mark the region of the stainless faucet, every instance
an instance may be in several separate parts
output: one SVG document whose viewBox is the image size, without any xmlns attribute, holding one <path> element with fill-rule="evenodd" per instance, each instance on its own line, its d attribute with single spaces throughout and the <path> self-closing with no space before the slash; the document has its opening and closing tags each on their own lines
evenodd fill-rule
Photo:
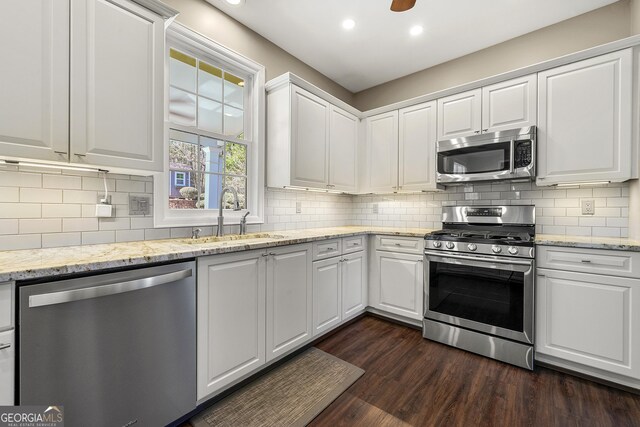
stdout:
<svg viewBox="0 0 640 427">
<path fill-rule="evenodd" d="M 240 221 L 240 226 L 239 233 L 240 235 L 244 235 L 246 234 L 247 218 L 247 217 L 250 213 L 250 211 L 247 211 L 242 217 Z"/>
<path fill-rule="evenodd" d="M 216 236 L 223 236 L 224 234 L 223 228 L 224 224 L 223 209 L 223 201 L 225 193 L 229 190 L 232 194 L 234 199 L 233 208 L 234 211 L 238 211 L 241 210 L 239 203 L 238 195 L 236 189 L 233 187 L 224 187 L 220 195 L 219 204 L 219 210 L 217 230 Z"/>
</svg>

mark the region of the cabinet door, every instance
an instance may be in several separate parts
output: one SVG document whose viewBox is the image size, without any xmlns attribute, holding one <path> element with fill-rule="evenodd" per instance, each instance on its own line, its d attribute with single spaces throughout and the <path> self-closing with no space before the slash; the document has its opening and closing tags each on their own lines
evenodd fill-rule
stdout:
<svg viewBox="0 0 640 427">
<path fill-rule="evenodd" d="M 477 134 L 481 133 L 481 89 L 477 89 L 470 91 L 461 93 L 438 99 L 438 140 L 445 140 Z"/>
<path fill-rule="evenodd" d="M 358 118 L 349 113 L 334 106 L 331 106 L 330 115 L 330 145 L 329 149 L 330 157 L 329 168 L 330 172 L 329 183 L 332 189 L 354 192 L 357 188 L 357 153 L 358 131 Z"/>
<path fill-rule="evenodd" d="M 609 276 L 539 269 L 537 277 L 536 323 L 536 352 L 614 373 L 640 379 L 640 337 L 637 332 L 640 327 L 640 303 L 637 295 L 640 291 L 640 280 Z"/>
<path fill-rule="evenodd" d="M 358 252 L 345 255 L 341 266 L 342 270 L 342 320 L 345 320 L 362 312 L 367 307 L 367 272 L 366 251 Z"/>
<path fill-rule="evenodd" d="M 339 256 L 332 258 L 313 262 L 313 335 L 315 336 L 339 324 L 341 320 L 341 313 L 342 309 L 341 305 L 342 297 L 341 291 L 342 273 L 342 258 Z"/>
<path fill-rule="evenodd" d="M 15 347 L 14 330 L 12 329 L 4 332 L 0 332 L 0 405 L 5 406 L 14 405 L 14 400 L 15 386 L 14 382 L 15 374 Z"/>
<path fill-rule="evenodd" d="M 591 181 L 622 181 L 631 178 L 632 143 L 631 139 L 632 121 L 632 55 L 631 48 L 538 73 L 539 126 L 538 133 L 538 185 Z"/>
<path fill-rule="evenodd" d="M 482 132 L 492 132 L 536 125 L 537 111 L 537 76 L 534 74 L 488 86 L 482 88 Z"/>
<path fill-rule="evenodd" d="M 366 119 L 367 141 L 367 168 L 369 177 L 368 181 L 369 191 L 390 192 L 397 190 L 398 174 L 398 111 L 394 111 L 370 117 Z"/>
<path fill-rule="evenodd" d="M 266 314 L 267 362 L 308 341 L 312 336 L 312 281 L 311 244 L 306 244 L 274 249 L 270 251 L 267 263 L 267 305 Z"/>
<path fill-rule="evenodd" d="M 423 256 L 380 251 L 376 251 L 375 278 L 371 278 L 375 294 L 373 303 L 375 308 L 412 319 L 421 320 L 424 314 L 422 309 L 423 281 Z"/>
<path fill-rule="evenodd" d="M 328 184 L 329 120 L 329 104 L 320 98 L 296 86 L 292 86 L 291 115 L 292 136 L 291 147 L 291 185 L 326 189 Z"/>
<path fill-rule="evenodd" d="M 436 149 L 436 101 L 418 105 L 399 110 L 399 189 L 404 190 L 432 190 L 436 188 L 436 173 L 435 169 Z"/>
<path fill-rule="evenodd" d="M 163 171 L 163 112 L 164 22 L 162 18 L 141 6 L 126 0 L 72 0 L 71 43 L 71 162 L 157 171 Z"/>
<path fill-rule="evenodd" d="M 202 399 L 255 370 L 265 363 L 265 263 L 262 250 L 239 254 L 210 256 L 198 259 L 197 320 L 197 373 L 198 399 Z"/>
<path fill-rule="evenodd" d="M 69 139 L 68 133 L 69 77 L 69 0 L 7 0 L 2 2 L 2 12 L 0 16 L 0 91 L 0 153 L 4 156 L 34 159 L 66 161 L 68 157 Z"/>
</svg>

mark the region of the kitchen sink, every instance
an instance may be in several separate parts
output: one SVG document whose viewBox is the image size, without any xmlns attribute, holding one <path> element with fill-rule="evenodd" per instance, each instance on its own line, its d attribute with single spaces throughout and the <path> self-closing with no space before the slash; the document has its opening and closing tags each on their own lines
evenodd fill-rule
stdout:
<svg viewBox="0 0 640 427">
<path fill-rule="evenodd" d="M 286 236 L 270 233 L 251 233 L 246 235 L 233 234 L 222 236 L 213 236 L 203 237 L 195 239 L 184 239 L 186 243 L 193 244 L 202 244 L 223 242 L 242 241 L 246 240 L 269 239 L 284 239 Z"/>
</svg>

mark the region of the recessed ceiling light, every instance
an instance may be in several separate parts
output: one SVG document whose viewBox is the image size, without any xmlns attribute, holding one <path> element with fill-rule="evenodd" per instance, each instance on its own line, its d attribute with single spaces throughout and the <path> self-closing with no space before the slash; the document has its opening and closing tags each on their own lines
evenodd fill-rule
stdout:
<svg viewBox="0 0 640 427">
<path fill-rule="evenodd" d="M 350 30 L 354 28 L 355 26 L 355 21 L 351 19 L 345 19 L 342 23 L 342 27 L 346 30 Z"/>
<path fill-rule="evenodd" d="M 245 0 L 225 0 L 229 5 L 237 7 L 241 6 L 244 4 Z"/>
<path fill-rule="evenodd" d="M 411 27 L 409 31 L 412 36 L 416 36 L 420 35 L 423 31 L 423 27 L 419 25 L 414 25 L 416 26 Z"/>
</svg>

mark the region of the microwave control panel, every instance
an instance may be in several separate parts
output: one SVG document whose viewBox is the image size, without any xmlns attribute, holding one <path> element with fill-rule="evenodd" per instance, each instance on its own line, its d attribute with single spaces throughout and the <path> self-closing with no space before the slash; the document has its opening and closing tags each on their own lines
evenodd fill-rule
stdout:
<svg viewBox="0 0 640 427">
<path fill-rule="evenodd" d="M 532 162 L 532 143 L 529 139 L 525 141 L 516 141 L 514 151 L 514 168 L 523 168 L 529 166 Z"/>
</svg>

